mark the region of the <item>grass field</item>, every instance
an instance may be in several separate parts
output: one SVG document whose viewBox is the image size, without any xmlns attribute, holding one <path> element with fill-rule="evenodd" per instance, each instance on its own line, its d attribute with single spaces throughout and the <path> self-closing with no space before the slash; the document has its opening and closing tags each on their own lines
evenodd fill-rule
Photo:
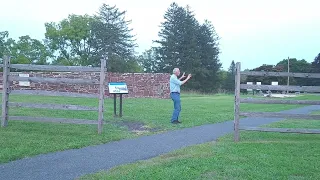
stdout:
<svg viewBox="0 0 320 180">
<path fill-rule="evenodd" d="M 266 132 L 241 132 L 241 141 L 234 144 L 232 135 L 228 135 L 218 139 L 218 141 L 189 147 L 164 155 L 151 159 L 117 167 L 108 171 L 104 171 L 82 177 L 83 180 L 107 179 L 113 180 L 154 179 L 182 180 L 187 179 L 241 179 L 245 180 L 250 179 L 320 179 L 320 135 L 296 134 L 286 134 Z M 287 120 L 268 125 L 268 127 L 307 128 L 320 128 L 320 121 Z"/>
<path fill-rule="evenodd" d="M 180 128 L 191 127 L 211 123 L 215 123 L 233 119 L 233 96 L 229 95 L 209 95 L 187 94 L 182 96 L 182 106 L 181 121 L 184 123 L 177 125 L 173 125 L 169 122 L 173 107 L 171 99 L 154 99 L 148 98 L 128 99 L 124 99 L 123 111 L 124 115 L 122 119 L 113 118 L 113 99 L 107 99 L 105 103 L 105 121 L 103 134 L 98 135 L 96 125 L 78 125 L 30 122 L 16 121 L 9 121 L 8 127 L 4 128 L 0 128 L 0 164 L 14 160 L 39 154 L 75 148 L 79 148 L 87 146 L 110 142 L 126 138 L 132 138 L 141 135 L 146 135 Z M 70 118 L 97 120 L 98 112 L 76 111 L 53 110 L 41 109 L 18 108 L 10 107 L 9 114 L 13 116 L 40 116 Z M 11 95 L 10 102 L 56 103 L 57 104 L 72 104 L 98 107 L 98 100 L 94 98 L 77 98 L 55 97 Z M 269 105 L 243 104 L 240 110 L 247 111 L 279 111 L 299 107 L 298 105 Z M 311 99 L 320 98 L 319 96 L 303 96 L 295 99 Z"/>
</svg>

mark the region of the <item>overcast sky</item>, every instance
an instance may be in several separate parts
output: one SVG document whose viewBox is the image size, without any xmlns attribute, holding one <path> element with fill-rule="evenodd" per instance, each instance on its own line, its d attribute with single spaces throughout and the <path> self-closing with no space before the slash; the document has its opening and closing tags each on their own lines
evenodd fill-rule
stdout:
<svg viewBox="0 0 320 180">
<path fill-rule="evenodd" d="M 201 23 L 205 19 L 210 20 L 221 38 L 220 43 L 221 52 L 220 59 L 223 64 L 224 70 L 228 68 L 232 60 L 238 61 L 242 63 L 242 69 L 247 68 L 253 68 L 265 64 L 275 64 L 281 60 L 288 57 L 293 57 L 311 62 L 320 51 L 320 19 L 319 6 L 317 0 L 215 0 L 175 0 L 178 4 L 184 6 L 189 5 L 194 12 L 197 18 Z M 132 20 L 131 26 L 134 30 L 133 32 L 136 36 L 139 47 L 136 51 L 141 52 L 147 49 L 152 45 L 152 41 L 158 38 L 159 25 L 163 20 L 163 16 L 168 7 L 174 1 L 166 0 L 65 0 L 4 0 L 1 2 L 0 19 L 0 31 L 8 30 L 12 38 L 16 39 L 20 36 L 25 35 L 29 35 L 33 38 L 43 40 L 45 31 L 44 23 L 53 21 L 58 22 L 70 14 L 87 14 L 91 15 L 97 12 L 100 6 L 104 3 L 111 5 L 115 5 L 121 10 L 126 10 L 128 19 Z"/>
</svg>

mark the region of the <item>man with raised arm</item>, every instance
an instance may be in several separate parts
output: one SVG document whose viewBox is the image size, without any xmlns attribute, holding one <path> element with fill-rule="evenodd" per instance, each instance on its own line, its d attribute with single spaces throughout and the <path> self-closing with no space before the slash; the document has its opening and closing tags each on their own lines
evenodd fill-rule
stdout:
<svg viewBox="0 0 320 180">
<path fill-rule="evenodd" d="M 171 120 L 171 123 L 175 124 L 180 123 L 182 123 L 177 119 L 179 119 L 179 115 L 181 110 L 180 91 L 180 86 L 184 84 L 191 78 L 191 74 L 189 74 L 185 80 L 181 80 L 186 77 L 185 74 L 185 73 L 178 79 L 179 74 L 180 76 L 180 72 L 179 68 L 174 68 L 173 71 L 173 73 L 170 78 L 170 96 L 173 101 L 174 105 L 174 108 Z"/>
</svg>

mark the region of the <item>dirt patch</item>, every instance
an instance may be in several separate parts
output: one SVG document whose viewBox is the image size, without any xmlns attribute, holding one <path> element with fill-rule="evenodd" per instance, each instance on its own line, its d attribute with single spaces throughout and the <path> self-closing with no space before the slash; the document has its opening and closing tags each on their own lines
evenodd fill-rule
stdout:
<svg viewBox="0 0 320 180">
<path fill-rule="evenodd" d="M 141 122 L 125 121 L 120 121 L 115 123 L 116 125 L 121 126 L 128 128 L 128 130 L 137 134 L 144 134 L 150 132 L 156 132 L 162 129 L 158 128 L 152 128 L 148 126 Z"/>
</svg>

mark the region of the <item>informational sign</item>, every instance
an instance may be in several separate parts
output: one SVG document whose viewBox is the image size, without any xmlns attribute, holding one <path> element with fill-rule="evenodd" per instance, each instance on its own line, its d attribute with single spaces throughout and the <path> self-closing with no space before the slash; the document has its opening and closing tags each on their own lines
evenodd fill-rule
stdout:
<svg viewBox="0 0 320 180">
<path fill-rule="evenodd" d="M 30 82 L 28 81 L 19 81 L 19 86 L 30 86 Z M 19 74 L 19 77 L 29 77 L 29 74 Z"/>
<path fill-rule="evenodd" d="M 256 85 L 261 85 L 261 82 L 256 82 Z M 256 89 L 259 91 L 261 89 Z"/>
<path fill-rule="evenodd" d="M 123 82 L 110 82 L 108 86 L 109 88 L 109 93 L 112 94 L 128 94 L 128 91 L 127 84 Z"/>
<path fill-rule="evenodd" d="M 278 85 L 278 82 L 272 82 L 272 85 Z"/>
</svg>

